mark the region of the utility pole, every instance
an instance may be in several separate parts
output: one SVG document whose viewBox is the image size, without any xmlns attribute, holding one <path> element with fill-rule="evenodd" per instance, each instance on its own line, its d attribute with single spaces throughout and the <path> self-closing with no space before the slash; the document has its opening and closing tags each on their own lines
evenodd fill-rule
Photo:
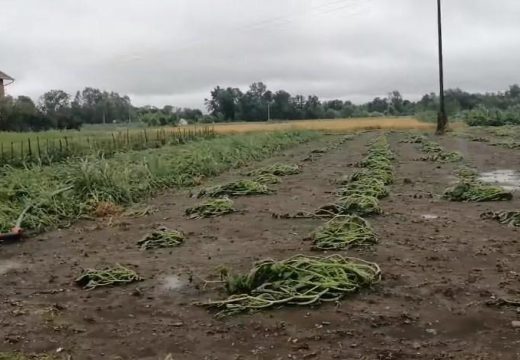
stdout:
<svg viewBox="0 0 520 360">
<path fill-rule="evenodd" d="M 440 135 L 444 134 L 447 126 L 448 120 L 445 107 L 444 81 L 443 49 L 442 28 L 442 13 L 441 0 L 437 0 L 438 20 L 438 36 L 439 58 L 439 71 L 440 93 L 440 106 L 438 115 L 437 128 L 436 134 Z"/>
<path fill-rule="evenodd" d="M 267 118 L 268 122 L 269 122 L 271 118 L 270 113 L 270 102 L 268 102 L 267 105 Z"/>
</svg>

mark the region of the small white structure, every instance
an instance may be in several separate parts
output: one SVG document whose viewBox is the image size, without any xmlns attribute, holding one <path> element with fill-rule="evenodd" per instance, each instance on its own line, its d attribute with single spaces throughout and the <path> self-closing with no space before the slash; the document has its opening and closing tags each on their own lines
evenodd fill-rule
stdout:
<svg viewBox="0 0 520 360">
<path fill-rule="evenodd" d="M 181 118 L 179 121 L 178 125 L 181 126 L 186 126 L 188 125 L 188 121 L 185 119 Z"/>
</svg>

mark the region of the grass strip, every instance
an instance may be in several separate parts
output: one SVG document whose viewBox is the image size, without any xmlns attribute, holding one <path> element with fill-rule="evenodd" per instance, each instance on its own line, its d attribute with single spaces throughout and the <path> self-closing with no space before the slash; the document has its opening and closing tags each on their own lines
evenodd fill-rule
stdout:
<svg viewBox="0 0 520 360">
<path fill-rule="evenodd" d="M 123 206 L 128 206 L 154 194 L 161 189 L 191 186 L 199 184 L 206 178 L 215 176 L 232 168 L 237 168 L 267 158 L 285 148 L 316 138 L 320 135 L 312 132 L 291 132 L 268 133 L 228 136 L 176 146 L 168 146 L 158 149 L 120 153 L 109 159 L 91 156 L 80 161 L 72 161 L 51 166 L 37 166 L 25 169 L 17 169 L 6 167 L 0 168 L 0 232 L 9 231 L 16 219 L 29 204 L 36 204 L 27 213 L 22 224 L 23 228 L 37 232 L 70 225 L 75 220 L 90 213 L 98 202 L 108 202 Z M 57 195 L 56 190 L 71 188 Z"/>
</svg>

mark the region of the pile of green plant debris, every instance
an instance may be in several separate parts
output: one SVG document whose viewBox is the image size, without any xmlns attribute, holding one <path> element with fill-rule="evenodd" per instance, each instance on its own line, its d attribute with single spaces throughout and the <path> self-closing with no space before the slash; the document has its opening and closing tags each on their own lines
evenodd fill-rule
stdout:
<svg viewBox="0 0 520 360">
<path fill-rule="evenodd" d="M 381 214 L 382 210 L 379 204 L 379 200 L 389 195 L 386 185 L 391 184 L 394 179 L 392 160 L 394 159 L 394 155 L 391 151 L 386 138 L 382 136 L 373 142 L 369 148 L 368 155 L 361 161 L 357 164 L 363 169 L 358 170 L 352 176 L 339 180 L 341 186 L 338 190 L 338 199 L 334 203 L 323 206 L 313 212 L 300 211 L 293 215 L 289 214 L 272 214 L 277 218 L 315 218 L 334 217 L 340 215 L 351 215 L 366 216 L 370 215 Z"/>
<path fill-rule="evenodd" d="M 220 216 L 236 212 L 237 210 L 233 208 L 234 204 L 230 198 L 221 198 L 219 199 L 215 199 L 202 204 L 197 205 L 193 207 L 186 209 L 185 214 L 191 219 L 196 219 L 214 217 Z"/>
<path fill-rule="evenodd" d="M 218 301 L 211 301 L 199 305 L 219 310 L 217 316 L 227 316 L 241 313 L 258 311 L 263 309 L 285 305 L 311 306 L 324 302 L 332 302 L 339 301 L 347 295 L 358 291 L 364 287 L 368 287 L 380 281 L 381 277 L 379 265 L 358 259 L 343 257 L 339 255 L 334 255 L 326 257 L 314 257 L 298 255 L 282 261 L 265 260 L 256 264 L 248 274 L 233 276 L 224 272 L 220 275 L 224 278 L 229 298 Z"/>
<path fill-rule="evenodd" d="M 439 144 L 435 142 L 429 141 L 430 142 L 426 142 L 422 143 L 421 150 L 422 152 L 427 153 L 434 153 L 441 152 L 444 150 L 443 149 Z"/>
<path fill-rule="evenodd" d="M 263 175 L 259 175 L 253 178 L 253 181 L 263 184 L 270 185 L 278 184 L 281 183 L 281 178 L 275 175 L 271 174 L 261 174 Z"/>
<path fill-rule="evenodd" d="M 170 230 L 165 227 L 161 227 L 147 235 L 141 240 L 136 243 L 143 250 L 155 249 L 164 248 L 170 248 L 177 247 L 183 244 L 185 239 L 185 235 L 181 232 L 174 230 Z"/>
<path fill-rule="evenodd" d="M 513 194 L 500 187 L 488 185 L 474 179 L 469 180 L 467 179 L 463 179 L 457 184 L 447 189 L 442 198 L 452 201 L 465 202 L 475 202 L 498 201 L 507 201 L 512 200 Z"/>
<path fill-rule="evenodd" d="M 499 211 L 497 212 L 490 212 L 484 213 L 480 216 L 484 219 L 492 219 L 497 221 L 503 224 L 514 227 L 520 227 L 520 211 Z"/>
<path fill-rule="evenodd" d="M 114 286 L 123 285 L 142 280 L 136 272 L 121 265 L 118 264 L 114 267 L 108 268 L 102 269 L 104 270 L 88 269 L 83 271 L 82 275 L 75 280 L 76 284 L 81 287 L 88 290 L 106 286 Z"/>
<path fill-rule="evenodd" d="M 427 153 L 419 159 L 423 161 L 444 162 L 457 162 L 462 160 L 463 156 L 458 152 L 449 152 L 445 151 L 438 143 L 432 142 L 423 142 L 421 148 L 422 152 Z"/>
<path fill-rule="evenodd" d="M 233 197 L 254 195 L 271 194 L 273 191 L 265 183 L 261 183 L 256 181 L 250 180 L 244 179 L 246 180 L 239 180 L 235 181 L 225 184 L 216 186 L 201 190 L 196 197 L 201 197 L 206 196 L 214 198 L 219 198 L 225 196 Z"/>
<path fill-rule="evenodd" d="M 440 151 L 442 152 L 433 153 L 426 155 L 422 157 L 421 158 L 422 161 L 443 162 L 457 162 L 462 160 L 463 158 L 462 154 L 458 152 L 450 152 Z"/>
<path fill-rule="evenodd" d="M 473 181 L 477 179 L 479 174 L 478 175 L 478 171 L 472 168 L 468 167 L 462 167 L 457 170 L 457 174 L 459 177 L 468 181 Z"/>
<path fill-rule="evenodd" d="M 421 135 L 413 134 L 415 135 L 411 135 L 404 139 L 399 142 L 401 143 L 420 144 L 426 141 L 426 137 L 422 135 Z"/>
<path fill-rule="evenodd" d="M 381 213 L 378 200 L 390 195 L 386 185 L 391 184 L 394 178 L 392 162 L 394 156 L 390 149 L 386 138 L 381 137 L 371 144 L 367 155 L 359 164 L 363 169 L 356 172 L 349 179 L 338 191 L 340 198 L 335 204 L 339 214 L 354 214 L 362 216 Z"/>
<path fill-rule="evenodd" d="M 353 247 L 370 246 L 377 243 L 377 238 L 370 224 L 363 218 L 355 216 L 337 216 L 315 231 L 310 238 L 313 242 L 313 249 L 318 250 L 333 250 L 348 249 Z"/>
<path fill-rule="evenodd" d="M 248 176 L 257 176 L 262 175 L 269 174 L 277 176 L 286 176 L 298 174 L 302 172 L 301 166 L 296 165 L 286 164 L 282 164 L 278 163 L 273 165 L 261 168 L 251 171 L 246 174 Z"/>
<path fill-rule="evenodd" d="M 367 177 L 362 179 L 362 181 L 355 181 L 351 182 L 348 186 L 341 187 L 337 193 L 342 197 L 347 197 L 353 195 L 365 195 L 379 199 L 386 198 L 389 194 L 388 189 L 383 181 L 375 177 Z"/>
<path fill-rule="evenodd" d="M 364 194 L 353 194 L 343 197 L 339 198 L 334 204 L 320 208 L 317 212 L 321 213 L 325 210 L 331 211 L 335 215 L 346 215 L 353 214 L 361 216 L 365 216 L 381 214 L 382 210 L 380 206 L 377 198 L 373 196 Z"/>
</svg>

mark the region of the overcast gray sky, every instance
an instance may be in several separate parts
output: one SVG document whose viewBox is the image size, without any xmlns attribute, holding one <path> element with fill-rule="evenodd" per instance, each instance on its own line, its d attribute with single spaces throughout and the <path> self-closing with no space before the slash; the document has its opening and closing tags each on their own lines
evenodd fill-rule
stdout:
<svg viewBox="0 0 520 360">
<path fill-rule="evenodd" d="M 264 81 L 271 90 L 283 88 L 294 94 L 315 94 L 323 98 L 338 98 L 364 101 L 395 89 L 412 98 L 437 90 L 436 25 L 436 0 L 102 0 L 0 0 L 0 69 L 18 80 L 6 90 L 13 95 L 26 94 L 36 98 L 47 90 L 60 88 L 70 92 L 89 86 L 128 94 L 136 105 L 203 106 L 203 100 L 215 85 L 245 88 L 254 81 Z M 447 87 L 459 87 L 473 91 L 496 91 L 520 80 L 520 0 L 444 0 Z"/>
</svg>

